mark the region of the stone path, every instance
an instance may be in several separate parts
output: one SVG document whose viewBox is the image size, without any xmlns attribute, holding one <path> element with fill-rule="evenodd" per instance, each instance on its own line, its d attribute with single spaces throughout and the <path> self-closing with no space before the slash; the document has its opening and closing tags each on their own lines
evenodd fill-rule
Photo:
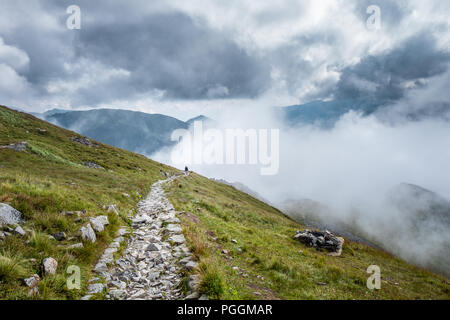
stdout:
<svg viewBox="0 0 450 320">
<path fill-rule="evenodd" d="M 107 281 L 107 298 L 125 300 L 168 300 L 190 298 L 199 298 L 196 290 L 199 281 L 195 276 L 191 276 L 188 283 L 191 290 L 189 297 L 185 297 L 179 286 L 182 277 L 180 273 L 183 269 L 193 269 L 198 265 L 193 260 L 190 252 L 186 245 L 175 209 L 165 196 L 163 188 L 164 184 L 176 178 L 171 177 L 167 179 L 159 181 L 153 184 L 151 191 L 147 198 L 138 204 L 138 211 L 132 222 L 133 231 L 128 242 L 128 246 L 122 257 L 114 262 L 111 257 L 122 240 L 126 230 L 120 229 L 118 237 L 105 252 L 94 270 Z M 89 288 L 89 295 L 104 290 L 101 283 L 94 283 Z M 112 268 L 108 268 L 108 263 L 113 264 Z M 98 281 L 96 278 L 92 282 Z"/>
</svg>

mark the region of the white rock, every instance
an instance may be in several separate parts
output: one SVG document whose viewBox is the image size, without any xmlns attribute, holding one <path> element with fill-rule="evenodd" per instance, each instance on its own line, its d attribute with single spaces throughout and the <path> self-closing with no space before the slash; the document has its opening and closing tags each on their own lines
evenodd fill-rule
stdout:
<svg viewBox="0 0 450 320">
<path fill-rule="evenodd" d="M 91 294 L 96 294 L 102 292 L 104 289 L 104 285 L 100 283 L 96 283 L 88 286 L 88 293 Z"/>
<path fill-rule="evenodd" d="M 24 222 L 22 213 L 18 211 L 12 207 L 6 204 L 2 203 L 0 203 L 0 225 L 5 224 L 10 224 L 12 225 L 19 224 Z"/>
<path fill-rule="evenodd" d="M 41 279 L 40 279 L 39 275 L 35 274 L 32 277 L 24 279 L 24 281 L 25 285 L 29 287 L 29 288 L 33 288 L 37 286 L 39 283 Z"/>
<path fill-rule="evenodd" d="M 175 243 L 180 244 L 185 242 L 185 237 L 182 235 L 174 235 L 170 237 L 169 240 L 170 241 Z"/>
<path fill-rule="evenodd" d="M 191 270 L 195 269 L 198 265 L 198 263 L 191 261 L 189 262 L 185 265 L 186 269 Z"/>
<path fill-rule="evenodd" d="M 50 258 L 45 258 L 42 263 L 43 270 L 45 275 L 52 275 L 56 274 L 57 269 L 58 265 L 57 261 L 53 258 L 49 257 Z"/>
<path fill-rule="evenodd" d="M 166 228 L 169 232 L 178 234 L 182 233 L 182 230 L 180 226 L 173 224 L 169 224 Z"/>
<path fill-rule="evenodd" d="M 15 233 L 21 236 L 25 236 L 26 234 L 26 232 L 19 226 L 17 226 L 14 231 L 14 233 Z"/>
<path fill-rule="evenodd" d="M 87 224 L 87 226 L 81 228 L 81 236 L 83 240 L 92 242 L 93 243 L 97 242 L 96 241 L 96 236 L 94 231 L 91 226 L 91 224 Z"/>
<path fill-rule="evenodd" d="M 161 250 L 161 246 L 160 245 L 155 243 L 152 243 L 148 245 L 146 251 L 159 251 Z"/>
<path fill-rule="evenodd" d="M 75 244 L 68 246 L 68 249 L 72 249 L 83 248 L 83 243 L 78 243 L 76 244 Z"/>
<path fill-rule="evenodd" d="M 94 230 L 98 232 L 102 232 L 103 231 L 105 226 L 109 224 L 108 218 L 105 216 L 97 216 L 99 217 L 91 218 L 90 219 L 91 223 Z"/>
<path fill-rule="evenodd" d="M 115 299 L 113 300 L 118 300 L 124 298 L 126 295 L 126 291 L 122 290 L 110 290 L 109 292 L 110 298 Z"/>
<path fill-rule="evenodd" d="M 120 243 L 116 242 L 112 242 L 109 246 L 111 248 L 119 248 L 120 247 Z"/>
</svg>

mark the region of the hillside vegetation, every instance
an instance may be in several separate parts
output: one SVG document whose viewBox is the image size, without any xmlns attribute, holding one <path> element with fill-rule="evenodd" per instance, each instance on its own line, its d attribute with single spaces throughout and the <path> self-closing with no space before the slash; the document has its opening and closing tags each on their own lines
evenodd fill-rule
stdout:
<svg viewBox="0 0 450 320">
<path fill-rule="evenodd" d="M 94 146 L 89 146 L 70 140 L 80 135 L 37 119 L 30 115 L 14 111 L 0 106 L 0 146 L 27 141 L 26 151 L 20 152 L 4 148 L 0 149 L 0 203 L 7 203 L 24 214 L 26 220 L 22 228 L 28 232 L 25 236 L 13 235 L 0 242 L 0 299 L 29 299 L 28 288 L 24 286 L 23 279 L 34 274 L 43 275 L 40 266 L 43 259 L 53 256 L 58 262 L 57 274 L 53 276 L 44 276 L 40 285 L 40 299 L 77 299 L 85 293 L 88 281 L 92 276 L 90 270 L 108 243 L 114 238 L 119 225 L 130 223 L 127 216 L 135 210 L 136 203 L 149 192 L 151 184 L 162 178 L 159 170 L 170 171 L 171 169 L 137 154 L 115 148 L 93 141 Z M 68 246 L 81 242 L 78 231 L 90 218 L 99 215 L 108 215 L 110 224 L 105 230 L 97 236 L 97 243 L 84 242 L 84 248 L 67 249 Z M 82 290 L 68 290 L 66 286 L 67 270 L 68 265 L 78 265 L 82 272 Z M 66 232 L 68 240 L 58 242 L 48 237 L 56 232 Z M 83 211 L 87 212 L 80 217 L 63 215 L 62 211 Z M 119 213 L 119 217 L 106 210 L 104 206 L 115 204 Z M 105 169 L 94 169 L 84 166 L 86 162 L 95 163 Z"/>
<path fill-rule="evenodd" d="M 115 237 L 119 226 L 130 224 L 130 217 L 134 214 L 137 202 L 148 194 L 151 184 L 163 178 L 161 171 L 176 173 L 174 169 L 150 160 L 142 156 L 93 141 L 88 142 L 76 133 L 62 129 L 28 115 L 0 106 L 0 146 L 28 142 L 23 150 L 0 148 L 0 203 L 7 203 L 24 214 L 26 235 L 13 234 L 0 241 L 0 299 L 77 299 L 85 295 L 92 268 L 109 242 Z M 449 299 L 449 284 L 446 278 L 412 266 L 388 254 L 358 243 L 345 241 L 342 257 L 334 257 L 307 247 L 292 239 L 295 232 L 303 227 L 268 205 L 234 188 L 197 175 L 176 178 L 167 188 L 167 195 L 180 214 L 183 231 L 193 252 L 200 263 L 197 271 L 201 276 L 201 290 L 211 298 L 224 299 Z M 111 224 L 98 235 L 95 243 L 83 241 L 83 248 L 68 247 L 81 242 L 79 230 L 91 217 L 107 215 Z M 382 275 L 382 290 L 371 291 L 366 288 L 367 267 L 374 264 L 380 266 Z M 71 264 L 81 267 L 81 290 L 69 290 L 66 285 L 67 269 Z M 40 274 L 39 295 L 32 296 L 22 280 L 35 274 Z M 40 264 L 47 256 L 59 261 L 56 275 L 44 275 Z M 67 240 L 57 241 L 48 237 L 59 232 L 67 233 Z M 120 215 L 107 211 L 107 205 L 115 204 Z M 80 216 L 62 214 L 69 211 L 80 212 Z"/>
<path fill-rule="evenodd" d="M 346 240 L 342 254 L 339 258 L 306 246 L 292 239 L 297 231 L 305 228 L 274 208 L 230 186 L 215 182 L 194 173 L 173 183 L 168 190 L 168 197 L 178 211 L 184 212 L 181 217 L 187 239 L 200 262 L 198 271 L 202 277 L 202 290 L 211 296 L 222 299 L 448 299 L 450 295 L 450 284 L 446 278 L 408 264 L 387 253 L 362 244 Z M 365 272 L 370 265 L 378 265 L 381 270 L 381 289 L 372 291 L 367 288 L 366 282 L 369 275 Z"/>
</svg>

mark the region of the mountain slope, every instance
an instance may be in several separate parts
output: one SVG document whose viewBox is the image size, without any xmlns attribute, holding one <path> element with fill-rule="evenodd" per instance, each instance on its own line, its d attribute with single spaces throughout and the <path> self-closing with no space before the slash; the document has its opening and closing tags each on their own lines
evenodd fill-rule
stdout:
<svg viewBox="0 0 450 320">
<path fill-rule="evenodd" d="M 199 271 L 203 278 L 202 290 L 211 296 L 223 299 L 430 299 L 450 299 L 450 284 L 446 278 L 408 264 L 390 254 L 369 246 L 346 239 L 342 255 L 336 258 L 293 240 L 296 230 L 301 230 L 305 227 L 292 220 L 276 209 L 230 186 L 191 173 L 189 176 L 180 178 L 168 188 L 168 197 L 178 211 L 185 212 L 180 215 L 185 235 L 200 263 Z M 381 269 L 381 290 L 370 291 L 366 286 L 366 281 L 369 276 L 366 271 L 370 265 L 378 265 Z"/>
<path fill-rule="evenodd" d="M 79 111 L 73 111 L 62 113 L 57 113 L 47 117 L 48 121 L 68 129 L 73 130 L 83 135 L 113 146 L 121 148 L 145 155 L 150 155 L 162 147 L 171 146 L 173 143 L 170 138 L 172 132 L 177 129 L 188 128 L 188 124 L 184 122 L 168 116 L 157 114 L 150 114 L 125 110 L 105 109 L 97 109 L 99 110 Z"/>
<path fill-rule="evenodd" d="M 24 214 L 26 235 L 13 234 L 0 241 L 0 299 L 75 299 L 81 297 L 86 291 L 92 268 L 121 225 L 127 225 L 138 201 L 148 193 L 152 183 L 165 177 L 160 171 L 179 173 L 176 169 L 157 163 L 139 155 L 86 139 L 70 131 L 62 129 L 23 113 L 0 107 L 0 203 L 7 203 Z M 179 212 L 183 232 L 200 264 L 197 272 L 202 276 L 201 289 L 213 298 L 316 299 L 348 299 L 449 298 L 449 284 L 446 278 L 412 266 L 386 253 L 360 244 L 346 241 L 342 257 L 332 257 L 291 240 L 296 230 L 304 227 L 272 207 L 230 186 L 215 182 L 195 174 L 177 179 L 168 189 L 168 197 Z M 79 229 L 92 218 L 101 215 L 107 215 L 111 225 L 97 235 L 97 240 L 94 244 L 80 239 Z M 382 291 L 371 291 L 366 288 L 366 268 L 372 264 L 380 265 L 382 272 Z M 68 266 L 79 266 L 81 270 L 81 290 L 69 290 L 66 285 Z M 22 279 L 38 273 L 42 278 L 39 296 L 30 297 Z M 56 275 L 43 275 L 41 265 L 42 260 L 51 256 L 59 262 Z M 59 242 L 48 237 L 59 232 L 65 232 L 68 238 Z M 109 204 L 116 204 L 120 216 L 106 210 Z M 68 248 L 82 241 L 83 248 Z M 62 213 L 78 211 L 79 217 Z"/>
<path fill-rule="evenodd" d="M 28 142 L 23 152 L 7 148 L 0 148 L 0 203 L 8 203 L 25 215 L 25 223 L 22 227 L 27 232 L 26 236 L 13 235 L 0 242 L 0 299 L 29 299 L 27 289 L 23 284 L 23 279 L 34 274 L 41 274 L 40 263 L 44 258 L 53 257 L 59 262 L 56 276 L 43 277 L 40 287 L 41 294 L 40 299 L 72 299 L 81 297 L 86 290 L 88 280 L 93 277 L 90 270 L 101 254 L 106 244 L 114 237 L 119 226 L 128 222 L 129 212 L 135 210 L 136 203 L 149 192 L 150 185 L 161 178 L 160 170 L 169 171 L 173 169 L 136 154 L 92 141 L 93 147 L 83 144 L 83 139 L 77 134 L 37 119 L 30 115 L 14 111 L 0 106 L 0 146 L 23 142 Z M 91 218 L 100 215 L 108 215 L 111 224 L 106 230 L 98 235 L 96 244 L 83 241 L 84 248 L 67 249 L 68 246 L 81 242 L 78 231 Z M 69 265 L 75 265 L 81 267 L 81 290 L 68 290 L 66 286 L 66 270 Z M 48 238 L 58 232 L 66 233 L 67 239 L 60 242 Z M 104 206 L 115 204 L 120 216 L 107 211 Z M 60 214 L 64 211 L 83 212 L 79 217 Z M 93 169 L 85 166 L 87 162 L 96 163 L 105 169 Z M 80 139 L 73 142 L 75 136 Z"/>
</svg>

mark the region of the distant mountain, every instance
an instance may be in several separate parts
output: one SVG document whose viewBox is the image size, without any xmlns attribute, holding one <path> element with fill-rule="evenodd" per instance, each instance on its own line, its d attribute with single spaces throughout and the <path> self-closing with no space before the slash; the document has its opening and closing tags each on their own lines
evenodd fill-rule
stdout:
<svg viewBox="0 0 450 320">
<path fill-rule="evenodd" d="M 390 191 L 388 201 L 402 213 L 409 218 L 409 221 L 414 229 L 420 229 L 425 222 L 428 225 L 433 224 L 439 228 L 443 227 L 447 230 L 450 230 L 450 202 L 436 193 L 416 185 L 404 183 L 395 187 Z"/>
<path fill-rule="evenodd" d="M 371 114 L 381 106 L 384 104 L 379 101 L 368 98 L 360 98 L 358 99 L 351 99 L 328 101 L 315 101 L 304 104 L 285 107 L 276 108 L 277 112 L 286 123 L 291 126 L 295 126 L 305 124 L 315 124 L 324 127 L 330 127 L 343 115 L 351 110 L 360 111 L 363 115 L 367 115 Z"/>
<path fill-rule="evenodd" d="M 214 121 L 212 119 L 207 117 L 203 115 L 202 115 L 195 117 L 186 121 L 186 123 L 190 125 L 194 123 L 196 121 L 210 122 Z"/>
<path fill-rule="evenodd" d="M 177 129 L 186 129 L 190 126 L 186 123 L 175 118 L 159 114 L 150 114 L 125 110 L 111 109 L 97 109 L 86 111 L 69 111 L 61 113 L 56 112 L 52 115 L 46 117 L 45 119 L 55 124 L 71 130 L 106 144 L 146 155 L 150 155 L 161 148 L 169 146 L 173 144 L 170 138 L 173 131 Z"/>
<path fill-rule="evenodd" d="M 69 112 L 72 110 L 63 109 L 59 109 L 56 108 L 52 109 L 51 109 L 42 113 L 29 113 L 36 117 L 41 119 L 45 120 L 49 117 L 54 116 L 52 115 Z"/>
<path fill-rule="evenodd" d="M 348 214 L 343 216 L 330 207 L 316 201 L 306 199 L 290 200 L 278 205 L 278 208 L 296 220 L 309 226 L 329 229 L 350 239 L 368 244 L 375 245 L 384 249 L 418 265 L 446 275 L 450 277 L 450 257 L 449 253 L 450 243 L 450 201 L 434 192 L 413 184 L 402 183 L 392 188 L 387 194 L 385 206 L 381 207 L 380 214 L 369 221 L 363 218 L 364 213 L 354 208 Z"/>
</svg>

